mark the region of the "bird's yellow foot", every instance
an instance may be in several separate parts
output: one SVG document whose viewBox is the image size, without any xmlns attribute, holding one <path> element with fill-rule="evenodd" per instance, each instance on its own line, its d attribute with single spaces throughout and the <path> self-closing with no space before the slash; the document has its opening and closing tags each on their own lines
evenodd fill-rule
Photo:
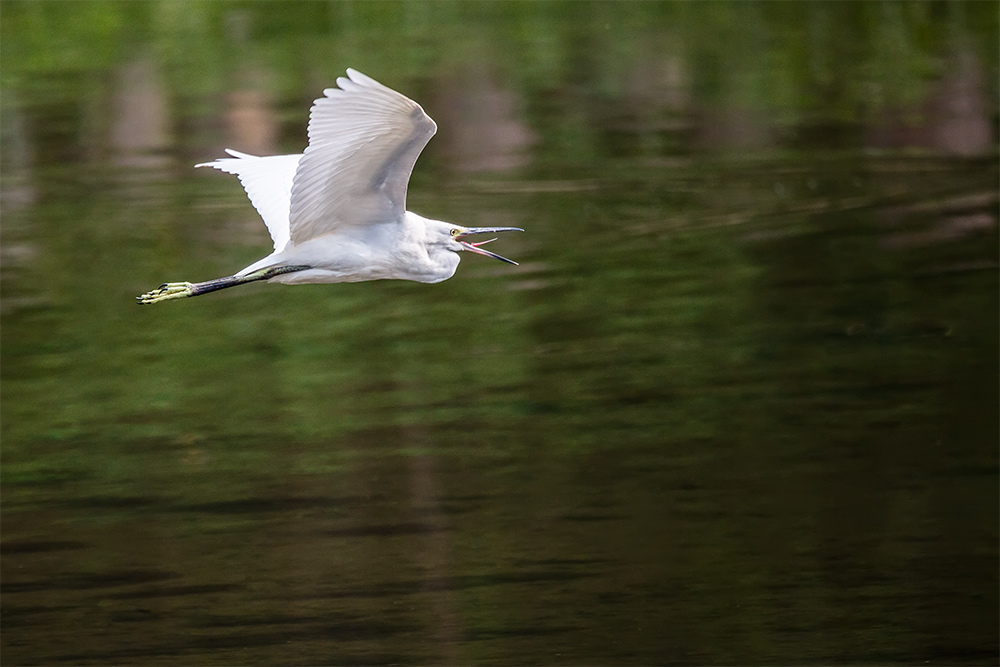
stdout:
<svg viewBox="0 0 1000 667">
<path fill-rule="evenodd" d="M 150 304 L 172 299 L 188 297 L 193 295 L 192 288 L 192 284 L 188 282 L 178 282 L 174 283 L 165 283 L 156 289 L 136 297 L 138 304 Z"/>
</svg>

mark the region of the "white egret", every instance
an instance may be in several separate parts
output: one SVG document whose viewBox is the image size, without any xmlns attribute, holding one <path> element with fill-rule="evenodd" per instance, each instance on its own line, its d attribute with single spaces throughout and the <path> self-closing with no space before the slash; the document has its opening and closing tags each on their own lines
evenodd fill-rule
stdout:
<svg viewBox="0 0 1000 667">
<path fill-rule="evenodd" d="M 463 239 L 473 234 L 523 230 L 511 227 L 471 228 L 419 216 L 404 209 L 408 182 L 417 157 L 436 131 L 436 124 L 416 102 L 352 69 L 337 79 L 338 88 L 326 89 L 310 110 L 307 149 L 300 155 L 258 157 L 227 149 L 229 157 L 202 164 L 237 176 L 273 238 L 274 252 L 229 277 L 195 283 L 167 283 L 136 298 L 141 305 L 188 297 L 259 280 L 290 284 L 352 282 L 382 279 L 404 279 L 434 284 L 452 277 L 460 261 L 457 252 L 467 250 L 513 264 L 517 263 L 479 247 L 495 239 L 475 243 Z"/>
</svg>

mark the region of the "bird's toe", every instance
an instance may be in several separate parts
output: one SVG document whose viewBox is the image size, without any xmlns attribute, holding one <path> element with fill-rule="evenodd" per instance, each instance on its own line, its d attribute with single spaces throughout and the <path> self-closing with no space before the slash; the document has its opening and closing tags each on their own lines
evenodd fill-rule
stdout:
<svg viewBox="0 0 1000 667">
<path fill-rule="evenodd" d="M 192 284 L 188 282 L 180 282 L 176 283 L 165 283 L 156 289 L 136 297 L 137 302 L 141 304 L 150 304 L 172 299 L 188 297 L 192 295 Z"/>
</svg>

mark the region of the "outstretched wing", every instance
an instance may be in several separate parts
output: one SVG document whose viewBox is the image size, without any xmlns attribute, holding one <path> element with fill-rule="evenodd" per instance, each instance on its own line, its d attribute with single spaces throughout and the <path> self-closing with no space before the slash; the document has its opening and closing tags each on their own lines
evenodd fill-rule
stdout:
<svg viewBox="0 0 1000 667">
<path fill-rule="evenodd" d="M 274 243 L 274 250 L 279 253 L 289 242 L 289 214 L 291 193 L 295 172 L 302 155 L 294 155 L 259 157 L 227 149 L 225 150 L 233 158 L 224 158 L 196 165 L 196 167 L 211 167 L 224 172 L 237 175 L 252 203 L 262 217 Z"/>
<path fill-rule="evenodd" d="M 300 243 L 346 225 L 365 225 L 403 219 L 408 181 L 417 158 L 436 130 L 436 125 L 417 103 L 353 69 L 347 69 L 348 78 L 337 78 L 338 88 L 328 88 L 312 107 L 308 129 L 309 143 L 299 163 L 292 182 L 290 208 L 290 237 L 293 244 Z"/>
</svg>

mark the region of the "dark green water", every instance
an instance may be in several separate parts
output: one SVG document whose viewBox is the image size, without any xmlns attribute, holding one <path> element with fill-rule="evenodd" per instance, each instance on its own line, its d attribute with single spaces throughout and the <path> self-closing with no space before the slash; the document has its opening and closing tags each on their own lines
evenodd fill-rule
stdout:
<svg viewBox="0 0 1000 667">
<path fill-rule="evenodd" d="M 0 153 L 2 505 L 0 658 L 4 664 L 609 664 L 996 663 L 998 656 L 998 328 L 997 3 L 405 3 L 5 3 L 0 14 L 2 145 Z M 138 308 L 132 297 L 167 280 L 201 280 L 229 274 L 269 252 L 269 239 L 235 178 L 190 168 L 230 147 L 263 154 L 301 151 L 310 101 L 350 65 L 417 99 L 441 126 L 413 175 L 408 206 L 421 214 L 472 226 L 513 225 L 528 231 L 496 243 L 520 268 L 467 255 L 454 279 L 436 286 L 396 282 L 291 287 L 256 284 L 180 302 Z"/>
</svg>

